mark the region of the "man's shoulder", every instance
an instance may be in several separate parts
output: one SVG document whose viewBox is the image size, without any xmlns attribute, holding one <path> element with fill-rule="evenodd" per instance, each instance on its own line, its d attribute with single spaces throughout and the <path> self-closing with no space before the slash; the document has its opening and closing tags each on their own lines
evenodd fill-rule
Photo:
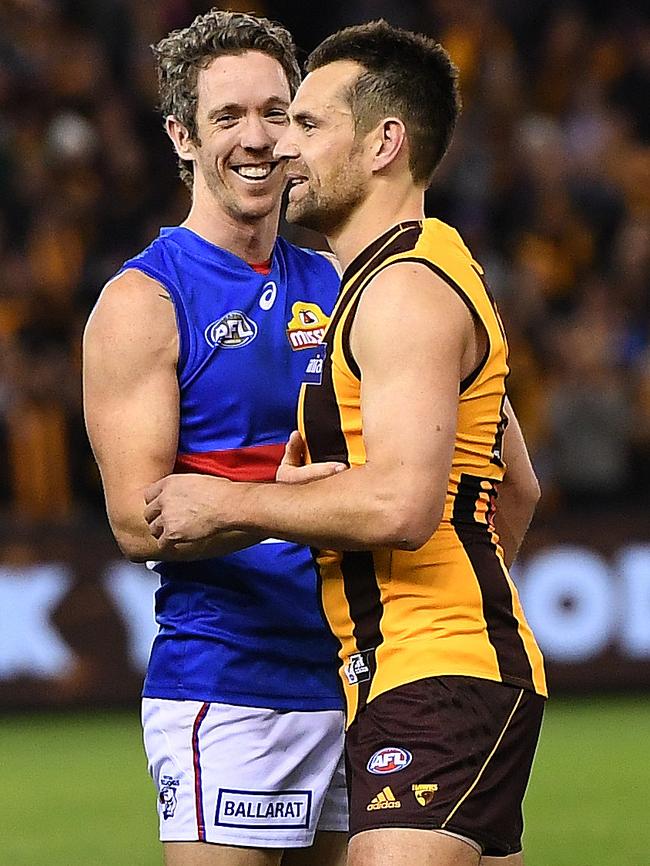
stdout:
<svg viewBox="0 0 650 866">
<path fill-rule="evenodd" d="M 120 272 L 107 282 L 100 294 L 89 319 L 89 325 L 93 322 L 102 322 L 110 329 L 147 332 L 171 332 L 175 322 L 171 297 L 165 286 L 153 277 L 136 269 L 127 269 Z"/>
<path fill-rule="evenodd" d="M 112 279 L 105 285 L 87 321 L 84 332 L 84 347 L 87 355 L 105 356 L 109 355 L 114 359 L 113 370 L 130 369 L 132 375 L 145 364 L 162 364 L 167 357 L 171 366 L 175 365 L 177 354 L 177 335 L 173 304 L 164 287 L 148 276 L 137 271 L 125 271 Z"/>
<path fill-rule="evenodd" d="M 152 294 L 169 294 L 160 280 L 134 265 L 127 264 L 107 281 L 103 288 L 100 298 L 111 297 L 119 297 L 123 303 L 136 302 L 147 298 Z"/>
<path fill-rule="evenodd" d="M 417 252 L 435 264 L 440 264 L 444 269 L 444 264 L 448 262 L 453 263 L 456 267 L 473 268 L 482 271 L 460 233 L 455 227 L 435 218 L 429 218 L 423 221 L 423 230 L 417 246 Z"/>
</svg>

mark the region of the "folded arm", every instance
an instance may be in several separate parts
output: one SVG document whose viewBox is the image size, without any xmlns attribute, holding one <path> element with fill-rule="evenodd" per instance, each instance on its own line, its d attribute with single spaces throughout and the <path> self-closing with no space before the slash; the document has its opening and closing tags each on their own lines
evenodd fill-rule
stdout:
<svg viewBox="0 0 650 866">
<path fill-rule="evenodd" d="M 150 485 L 173 471 L 177 451 L 179 422 L 179 393 L 176 373 L 178 338 L 172 301 L 162 286 L 140 272 L 131 269 L 105 286 L 87 325 L 84 336 L 84 408 L 88 435 L 101 473 L 110 525 L 124 555 L 137 562 L 152 559 L 196 559 L 230 552 L 256 542 L 259 538 L 238 533 L 192 543 L 170 545 L 163 555 L 144 518 L 144 491 Z"/>
<path fill-rule="evenodd" d="M 184 481 L 180 478 L 167 479 L 148 493 L 152 529 L 163 542 L 200 539 L 208 531 L 238 529 L 263 533 L 319 547 L 334 547 L 349 550 L 388 546 L 417 550 L 437 528 L 443 509 L 454 446 L 460 380 L 473 369 L 479 356 L 475 342 L 474 323 L 466 306 L 445 283 L 421 265 L 401 263 L 384 270 L 364 292 L 351 333 L 351 347 L 362 376 L 361 403 L 366 464 L 305 485 L 230 483 L 219 479 L 205 479 L 202 524 L 176 520 L 174 502 Z"/>
</svg>

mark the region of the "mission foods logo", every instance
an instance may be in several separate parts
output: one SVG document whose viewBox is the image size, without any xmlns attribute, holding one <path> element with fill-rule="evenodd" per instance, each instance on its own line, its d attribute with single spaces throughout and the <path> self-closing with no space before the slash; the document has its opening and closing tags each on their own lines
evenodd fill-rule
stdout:
<svg viewBox="0 0 650 866">
<path fill-rule="evenodd" d="M 261 828 L 265 830 L 293 828 L 308 828 L 310 821 L 312 794 L 311 790 L 294 790 L 279 792 L 237 790 L 232 789 L 219 789 L 215 818 L 215 826 Z"/>
<path fill-rule="evenodd" d="M 205 339 L 210 347 L 238 348 L 248 344 L 256 337 L 258 329 L 257 324 L 242 312 L 234 309 L 218 320 L 208 325 L 204 332 Z"/>
<path fill-rule="evenodd" d="M 412 760 L 412 754 L 408 751 L 399 747 L 386 747 L 374 753 L 367 764 L 367 770 L 371 773 L 378 775 L 388 774 L 397 772 L 408 766 Z"/>
<path fill-rule="evenodd" d="M 292 309 L 292 317 L 287 325 L 287 337 L 293 350 L 297 351 L 313 347 L 321 343 L 329 320 L 318 305 L 300 301 L 293 304 Z"/>
</svg>

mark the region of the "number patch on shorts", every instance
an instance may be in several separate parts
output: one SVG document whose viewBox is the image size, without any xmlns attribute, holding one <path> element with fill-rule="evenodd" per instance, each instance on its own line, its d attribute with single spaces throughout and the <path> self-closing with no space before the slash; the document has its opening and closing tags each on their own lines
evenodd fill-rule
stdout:
<svg viewBox="0 0 650 866">
<path fill-rule="evenodd" d="M 304 828 L 309 827 L 311 814 L 312 792 L 308 790 L 297 790 L 278 792 L 237 790 L 219 788 L 215 818 L 215 825 L 228 827 L 265 828 L 269 829 Z"/>
</svg>

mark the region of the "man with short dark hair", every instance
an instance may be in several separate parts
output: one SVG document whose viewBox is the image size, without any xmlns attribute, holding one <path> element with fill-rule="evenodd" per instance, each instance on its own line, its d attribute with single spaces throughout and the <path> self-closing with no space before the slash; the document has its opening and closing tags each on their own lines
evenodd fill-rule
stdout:
<svg viewBox="0 0 650 866">
<path fill-rule="evenodd" d="M 307 76 L 290 107 L 291 125 L 276 145 L 275 154 L 290 161 L 288 219 L 324 232 L 344 269 L 340 294 L 323 340 L 306 366 L 299 404 L 299 433 L 293 433 L 278 480 L 299 463 L 303 438 L 309 460 L 348 464 L 349 470 L 302 486 L 241 484 L 195 477 L 165 479 L 147 490 L 146 518 L 161 547 L 235 530 L 269 533 L 317 547 L 325 614 L 340 643 L 341 673 L 349 709 L 346 743 L 350 812 L 349 866 L 476 866 L 521 864 L 522 805 L 540 729 L 546 688 L 543 661 L 508 571 L 531 519 L 540 492 L 520 430 L 506 396 L 507 342 L 480 265 L 455 230 L 436 219 L 424 219 L 423 194 L 451 138 L 459 107 L 456 72 L 444 48 L 429 39 L 376 22 L 335 33 L 310 55 Z"/>
<path fill-rule="evenodd" d="M 126 263 L 102 293 L 85 331 L 85 408 L 89 434 L 101 470 L 111 527 L 124 554 L 135 561 L 153 560 L 162 582 L 155 599 L 158 625 L 143 692 L 143 728 L 150 771 L 158 788 L 160 831 L 167 866 L 329 866 L 341 866 L 345 858 L 346 798 L 342 760 L 343 714 L 334 640 L 326 629 L 318 603 L 316 571 L 309 549 L 262 535 L 235 532 L 204 542 L 176 545 L 161 553 L 143 517 L 143 491 L 168 473 L 199 472 L 237 480 L 273 481 L 293 424 L 305 350 L 319 341 L 339 287 L 338 273 L 327 256 L 293 246 L 277 236 L 286 162 L 273 156 L 273 148 L 288 125 L 287 109 L 300 77 L 289 32 L 264 18 L 213 10 L 155 46 L 165 126 L 181 162 L 181 174 L 193 193 L 190 212 L 181 226 L 165 228 L 149 247 Z"/>
</svg>

